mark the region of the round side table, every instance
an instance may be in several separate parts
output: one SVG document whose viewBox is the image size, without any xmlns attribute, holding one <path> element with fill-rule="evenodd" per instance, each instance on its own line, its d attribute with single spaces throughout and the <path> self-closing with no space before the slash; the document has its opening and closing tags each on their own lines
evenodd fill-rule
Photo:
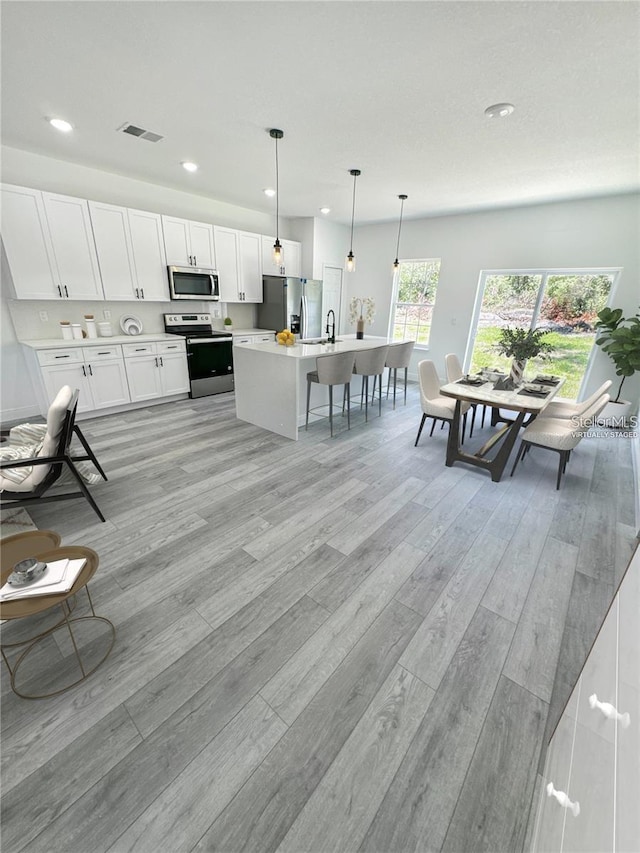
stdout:
<svg viewBox="0 0 640 853">
<path fill-rule="evenodd" d="M 63 559 L 85 559 L 86 563 L 69 591 L 51 595 L 27 596 L 0 603 L 0 619 L 9 621 L 39 614 L 51 608 L 60 607 L 63 617 L 51 627 L 34 636 L 16 643 L 0 645 L 0 652 L 10 674 L 12 690 L 19 696 L 30 699 L 46 698 L 60 694 L 82 682 L 104 662 L 112 650 L 115 640 L 115 628 L 109 619 L 96 615 L 87 584 L 97 570 L 99 558 L 96 552 L 88 548 L 79 546 L 65 546 L 36 553 L 33 549 L 36 541 L 35 534 L 44 534 L 45 530 L 32 533 L 34 539 L 25 556 L 36 556 L 45 563 Z M 16 686 L 16 677 L 20 666 L 32 650 L 46 637 L 63 628 L 68 630 L 80 670 L 80 677 L 58 689 L 39 694 L 21 692 Z M 88 620 L 98 620 L 108 625 L 111 633 L 106 651 L 98 661 L 89 670 L 85 666 L 73 632 L 73 624 Z M 17 537 L 10 537 L 2 542 L 2 563 L 0 580 L 3 586 L 16 563 L 22 557 L 7 556 L 4 543 L 29 534 L 17 534 Z M 68 601 L 84 588 L 92 615 L 72 617 L 73 609 Z M 12 666 L 5 652 L 7 648 L 26 646 Z M 14 555 L 19 550 L 30 546 L 14 542 Z"/>
</svg>

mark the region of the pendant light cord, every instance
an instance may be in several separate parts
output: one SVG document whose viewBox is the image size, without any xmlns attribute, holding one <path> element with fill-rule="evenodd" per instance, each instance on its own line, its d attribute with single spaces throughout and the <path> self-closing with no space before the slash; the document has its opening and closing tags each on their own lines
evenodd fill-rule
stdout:
<svg viewBox="0 0 640 853">
<path fill-rule="evenodd" d="M 356 187 L 356 183 L 357 175 L 354 173 L 353 199 L 352 206 L 351 234 L 350 239 L 350 252 L 353 248 L 353 235 L 354 223 L 355 209 Z"/>
<path fill-rule="evenodd" d="M 396 253 L 396 260 L 399 256 L 399 245 L 401 232 L 403 212 L 404 200 L 403 198 L 401 201 L 401 208 L 399 224 Z"/>
<path fill-rule="evenodd" d="M 276 135 L 275 140 L 275 152 L 276 174 L 276 239 L 279 239 L 279 173 L 278 150 L 278 138 Z"/>
</svg>

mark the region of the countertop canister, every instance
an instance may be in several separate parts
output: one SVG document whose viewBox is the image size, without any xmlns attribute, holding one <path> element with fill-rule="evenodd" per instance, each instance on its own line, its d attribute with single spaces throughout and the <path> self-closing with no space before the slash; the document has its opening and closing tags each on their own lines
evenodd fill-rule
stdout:
<svg viewBox="0 0 640 853">
<path fill-rule="evenodd" d="M 113 332 L 111 322 L 107 321 L 102 321 L 97 323 L 98 328 L 100 337 L 109 337 L 113 336 Z"/>
<path fill-rule="evenodd" d="M 98 338 L 98 333 L 95 319 L 93 315 L 84 315 L 85 324 L 88 338 Z"/>
</svg>

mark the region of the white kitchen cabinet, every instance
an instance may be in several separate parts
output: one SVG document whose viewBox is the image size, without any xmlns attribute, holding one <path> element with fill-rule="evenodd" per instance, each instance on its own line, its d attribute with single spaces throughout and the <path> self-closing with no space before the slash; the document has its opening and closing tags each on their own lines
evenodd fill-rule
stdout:
<svg viewBox="0 0 640 853">
<path fill-rule="evenodd" d="M 161 218 L 159 214 L 90 201 L 89 207 L 102 278 L 105 298 L 114 301 L 130 301 L 134 299 L 150 301 L 168 301 L 169 297 Z"/>
<path fill-rule="evenodd" d="M 267 332 L 258 334 L 236 335 L 233 336 L 233 344 L 252 343 L 259 343 L 268 342 L 273 343 L 275 339 L 274 336 L 275 332 Z"/>
<path fill-rule="evenodd" d="M 38 359 L 48 399 L 54 399 L 60 388 L 66 384 L 79 389 L 78 411 L 83 412 L 125 404 L 130 401 L 129 391 L 120 347 L 106 345 L 65 349 L 43 350 L 38 352 Z"/>
<path fill-rule="evenodd" d="M 51 243 L 41 191 L 15 186 L 3 185 L 1 189 L 2 217 L 2 240 L 13 282 L 15 294 L 18 299 L 63 299 L 63 292 L 58 283 L 54 270 L 53 248 Z"/>
<path fill-rule="evenodd" d="M 171 265 L 216 268 L 216 257 L 214 239 L 214 227 L 210 224 L 162 215 L 162 225 L 167 263 Z"/>
<path fill-rule="evenodd" d="M 65 298 L 79 300 L 104 300 L 98 261 L 89 213 L 88 202 L 84 199 L 44 192 L 42 195 L 52 246 L 58 285 L 61 289 Z"/>
<path fill-rule="evenodd" d="M 638 815 L 638 794 L 640 788 L 640 642 L 638 623 L 640 608 L 640 551 L 636 550 L 587 659 L 579 679 L 549 744 L 532 850 L 547 853 L 558 851 L 565 853 L 603 853 L 607 851 L 635 853 L 640 849 L 640 819 Z"/>
<path fill-rule="evenodd" d="M 261 235 L 218 226 L 214 226 L 214 230 L 220 289 L 220 300 L 224 302 L 262 302 L 262 280 Z"/>
<path fill-rule="evenodd" d="M 190 388 L 185 347 L 184 341 L 178 341 L 123 345 L 125 367 L 132 401 L 137 402 L 188 392 Z"/>
<path fill-rule="evenodd" d="M 273 260 L 273 246 L 275 241 L 275 237 L 262 235 L 261 241 L 262 249 L 262 260 L 263 274 L 281 276 L 300 277 L 301 273 L 301 243 L 283 239 L 280 240 L 282 248 L 282 264 L 276 265 Z"/>
</svg>

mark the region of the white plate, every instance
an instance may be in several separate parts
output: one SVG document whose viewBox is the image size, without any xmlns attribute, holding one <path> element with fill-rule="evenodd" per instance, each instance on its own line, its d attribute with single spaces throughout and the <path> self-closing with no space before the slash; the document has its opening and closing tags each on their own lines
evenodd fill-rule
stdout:
<svg viewBox="0 0 640 853">
<path fill-rule="evenodd" d="M 123 315 L 120 320 L 120 327 L 123 332 L 128 335 L 137 335 L 142 333 L 142 322 L 136 315 Z"/>
</svg>

